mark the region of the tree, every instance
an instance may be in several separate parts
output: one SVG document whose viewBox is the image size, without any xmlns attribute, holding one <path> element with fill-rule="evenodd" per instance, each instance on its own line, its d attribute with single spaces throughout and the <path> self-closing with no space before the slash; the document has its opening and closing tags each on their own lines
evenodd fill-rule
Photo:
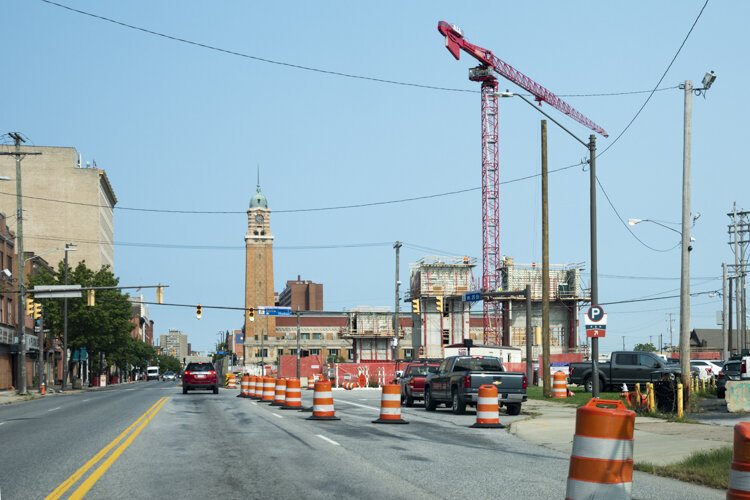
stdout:
<svg viewBox="0 0 750 500">
<path fill-rule="evenodd" d="M 181 368 L 180 361 L 175 357 L 167 355 L 159 355 L 158 358 L 158 362 L 162 373 L 169 371 L 179 373 Z"/>
<path fill-rule="evenodd" d="M 656 352 L 657 350 L 655 346 L 651 343 L 650 342 L 648 343 L 636 344 L 634 347 L 635 352 L 636 351 L 651 352 Z"/>
<path fill-rule="evenodd" d="M 110 364 L 115 363 L 123 369 L 130 363 L 137 366 L 146 352 L 136 342 L 146 345 L 142 342 L 132 339 L 131 306 L 127 296 L 118 290 L 96 290 L 96 305 L 92 307 L 86 305 L 85 298 L 75 299 L 68 299 L 68 348 L 72 350 L 86 346 L 90 356 L 92 371 L 104 369 L 100 364 L 100 353 L 105 353 Z M 75 268 L 68 271 L 68 283 L 89 287 L 117 286 L 119 282 L 107 265 L 96 271 L 90 270 L 82 260 Z M 43 306 L 45 326 L 55 335 L 61 338 L 63 333 L 63 299 L 40 299 Z M 61 261 L 58 266 L 58 272 L 53 274 L 44 270 L 31 277 L 29 286 L 64 284 L 65 263 Z"/>
</svg>

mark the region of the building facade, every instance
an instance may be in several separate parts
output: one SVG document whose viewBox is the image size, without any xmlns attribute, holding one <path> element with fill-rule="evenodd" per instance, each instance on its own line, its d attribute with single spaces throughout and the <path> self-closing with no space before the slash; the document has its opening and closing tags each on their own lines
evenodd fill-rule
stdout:
<svg viewBox="0 0 750 500">
<path fill-rule="evenodd" d="M 131 303 L 131 322 L 132 326 L 131 335 L 134 339 L 140 340 L 150 346 L 153 346 L 153 335 L 154 321 L 150 319 L 147 305 L 142 303 L 144 301 L 143 294 L 135 297 L 130 297 Z"/>
<path fill-rule="evenodd" d="M 162 354 L 177 358 L 181 362 L 190 354 L 189 351 L 188 336 L 180 331 L 178 330 L 169 330 L 167 334 L 163 334 L 159 337 Z"/>
<path fill-rule="evenodd" d="M 323 285 L 307 280 L 302 280 L 299 274 L 297 280 L 291 280 L 287 281 L 285 289 L 278 295 L 277 305 L 285 307 L 291 307 L 292 311 L 320 311 L 324 310 L 323 299 Z"/>
<path fill-rule="evenodd" d="M 64 257 L 63 247 L 68 243 L 76 244 L 76 251 L 69 253 L 70 266 L 74 266 L 83 259 L 90 269 L 97 270 L 106 264 L 114 270 L 114 207 L 117 201 L 114 191 L 103 169 L 81 165 L 81 157 L 73 147 L 50 147 L 24 146 L 20 150 L 42 154 L 24 157 L 22 163 L 22 185 L 24 217 L 24 249 L 40 255 L 55 267 Z M 3 183 L 3 192 L 0 196 L 0 211 L 10 215 L 16 213 L 16 182 Z M 11 156 L 0 156 L 0 176 L 15 178 L 15 159 Z M 15 218 L 8 223 L 12 231 L 16 230 Z"/>
</svg>

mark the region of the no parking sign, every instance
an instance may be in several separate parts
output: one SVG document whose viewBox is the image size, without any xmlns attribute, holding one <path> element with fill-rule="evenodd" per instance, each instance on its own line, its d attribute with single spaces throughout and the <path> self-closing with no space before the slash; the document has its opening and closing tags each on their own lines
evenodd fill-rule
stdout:
<svg viewBox="0 0 750 500">
<path fill-rule="evenodd" d="M 606 331 L 607 315 L 601 306 L 597 305 L 592 305 L 587 311 L 584 320 L 586 332 L 588 338 L 596 338 L 605 337 Z"/>
</svg>

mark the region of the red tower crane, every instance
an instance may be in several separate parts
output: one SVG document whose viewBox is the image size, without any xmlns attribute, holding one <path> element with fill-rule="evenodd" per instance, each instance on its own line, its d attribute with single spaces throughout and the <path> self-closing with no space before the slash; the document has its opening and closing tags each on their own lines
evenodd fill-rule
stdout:
<svg viewBox="0 0 750 500">
<path fill-rule="evenodd" d="M 606 131 L 547 89 L 498 58 L 490 51 L 466 41 L 461 30 L 456 26 L 441 20 L 438 24 L 438 30 L 445 38 L 446 48 L 458 61 L 461 49 L 479 61 L 480 65 L 469 70 L 469 80 L 481 82 L 482 143 L 482 227 L 483 249 L 483 272 L 481 286 L 483 292 L 496 291 L 500 282 L 500 254 L 499 241 L 500 225 L 499 202 L 499 145 L 498 122 L 498 82 L 495 73 L 509 80 L 534 95 L 536 101 L 540 104 L 546 102 L 583 125 L 605 137 L 609 136 Z M 484 301 L 484 343 L 490 345 L 500 345 L 500 310 L 497 302 Z"/>
</svg>

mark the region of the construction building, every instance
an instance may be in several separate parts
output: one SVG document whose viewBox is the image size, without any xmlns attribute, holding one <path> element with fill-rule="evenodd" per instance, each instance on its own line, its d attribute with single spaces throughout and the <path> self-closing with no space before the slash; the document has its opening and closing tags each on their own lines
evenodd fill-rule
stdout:
<svg viewBox="0 0 750 500">
<path fill-rule="evenodd" d="M 82 165 L 82 158 L 74 148 L 67 147 L 22 146 L 20 151 L 37 152 L 42 154 L 25 156 L 22 161 L 22 185 L 24 220 L 24 249 L 41 256 L 55 267 L 64 257 L 65 243 L 73 243 L 77 250 L 69 253 L 69 260 L 71 267 L 84 260 L 90 269 L 97 270 L 107 264 L 114 272 L 114 207 L 117 202 L 116 196 L 104 170 L 88 164 Z M 3 183 L 0 193 L 0 212 L 16 214 L 16 182 Z M 0 176 L 16 179 L 15 159 L 11 156 L 0 156 Z M 12 231 L 16 232 L 16 218 L 7 221 Z"/>
</svg>

